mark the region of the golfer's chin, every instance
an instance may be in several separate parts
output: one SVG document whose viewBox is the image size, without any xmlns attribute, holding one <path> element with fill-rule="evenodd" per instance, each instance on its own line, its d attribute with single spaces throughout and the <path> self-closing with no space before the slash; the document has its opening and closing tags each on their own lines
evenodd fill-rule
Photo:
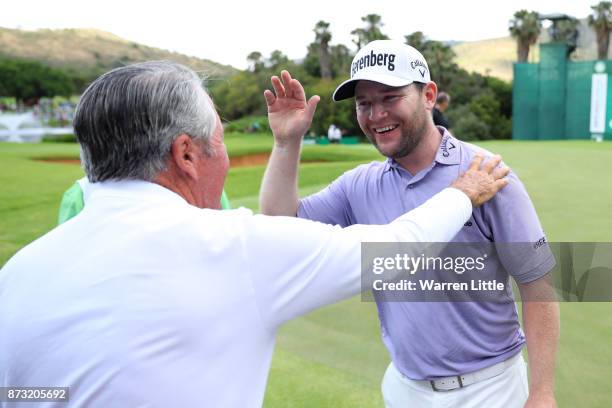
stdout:
<svg viewBox="0 0 612 408">
<path fill-rule="evenodd" d="M 394 157 L 398 155 L 400 151 L 400 148 L 399 143 L 395 142 L 386 141 L 382 142 L 376 141 L 378 142 L 374 145 L 377 149 L 383 156 L 388 157 Z"/>
</svg>

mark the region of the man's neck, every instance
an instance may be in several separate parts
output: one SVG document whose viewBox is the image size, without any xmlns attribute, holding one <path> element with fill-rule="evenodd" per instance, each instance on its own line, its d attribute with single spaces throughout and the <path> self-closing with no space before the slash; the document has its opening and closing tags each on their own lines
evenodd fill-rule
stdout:
<svg viewBox="0 0 612 408">
<path fill-rule="evenodd" d="M 431 165 L 435 158 L 440 145 L 442 136 L 435 126 L 431 126 L 430 129 L 421 141 L 409 155 L 394 160 L 411 174 L 414 175 Z"/>
</svg>

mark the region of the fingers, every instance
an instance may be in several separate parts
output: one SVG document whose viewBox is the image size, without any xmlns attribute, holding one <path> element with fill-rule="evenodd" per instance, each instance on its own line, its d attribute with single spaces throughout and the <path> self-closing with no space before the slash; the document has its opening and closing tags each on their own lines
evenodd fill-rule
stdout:
<svg viewBox="0 0 612 408">
<path fill-rule="evenodd" d="M 267 106 L 269 107 L 273 105 L 276 100 L 276 98 L 274 95 L 274 93 L 269 90 L 265 90 L 264 93 L 264 97 L 266 101 Z"/>
<path fill-rule="evenodd" d="M 286 85 L 289 84 L 292 78 L 290 74 L 287 70 L 282 70 L 281 73 L 281 79 L 284 81 L 282 82 Z"/>
<path fill-rule="evenodd" d="M 285 95 L 289 98 L 294 98 L 294 87 L 292 84 L 292 80 L 291 76 L 288 71 L 282 69 L 281 73 L 281 77 L 285 92 Z"/>
<path fill-rule="evenodd" d="M 503 178 L 496 180 L 495 181 L 493 184 L 495 188 L 495 191 L 496 193 L 508 185 L 509 181 L 507 179 Z"/>
<path fill-rule="evenodd" d="M 479 170 L 484 157 L 481 153 L 477 153 L 471 163 L 468 169 L 469 170 Z"/>
<path fill-rule="evenodd" d="M 271 77 L 271 81 L 275 92 L 276 93 L 276 97 L 281 98 L 285 97 L 294 99 L 305 100 L 306 99 L 305 94 L 303 87 L 299 81 L 292 78 L 289 72 L 285 70 L 281 70 L 280 78 L 276 76 Z"/>
<path fill-rule="evenodd" d="M 505 166 L 495 170 L 493 173 L 494 179 L 498 180 L 499 179 L 506 177 L 509 173 L 510 172 L 510 168 Z"/>
<path fill-rule="evenodd" d="M 495 155 L 491 158 L 483 165 L 482 170 L 485 171 L 490 174 L 493 170 L 494 169 L 498 166 L 502 159 L 500 155 Z"/>
<path fill-rule="evenodd" d="M 296 99 L 301 100 L 306 100 L 306 97 L 304 89 L 300 82 L 296 79 L 292 79 L 289 86 L 291 90 L 291 96 Z"/>
<path fill-rule="evenodd" d="M 285 89 L 278 76 L 272 76 L 271 79 L 272 85 L 274 89 L 276 96 L 277 97 L 281 98 L 286 96 Z"/>
<path fill-rule="evenodd" d="M 308 101 L 307 106 L 308 112 L 311 117 L 313 117 L 318 103 L 320 101 L 320 97 L 317 95 L 313 95 Z"/>
</svg>

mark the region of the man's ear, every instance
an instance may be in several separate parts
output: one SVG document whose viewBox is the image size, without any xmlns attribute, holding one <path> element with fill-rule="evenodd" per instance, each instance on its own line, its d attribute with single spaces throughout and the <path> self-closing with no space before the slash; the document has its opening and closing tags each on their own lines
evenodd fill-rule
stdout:
<svg viewBox="0 0 612 408">
<path fill-rule="evenodd" d="M 192 179 L 197 179 L 198 177 L 197 165 L 199 158 L 197 151 L 198 147 L 194 141 L 187 134 L 182 134 L 176 138 L 172 144 L 171 149 L 171 158 L 176 169 L 181 173 Z"/>
<path fill-rule="evenodd" d="M 423 90 L 423 95 L 425 100 L 426 106 L 427 109 L 430 110 L 434 108 L 436 102 L 438 91 L 437 86 L 435 82 L 429 81 L 425 86 Z"/>
</svg>

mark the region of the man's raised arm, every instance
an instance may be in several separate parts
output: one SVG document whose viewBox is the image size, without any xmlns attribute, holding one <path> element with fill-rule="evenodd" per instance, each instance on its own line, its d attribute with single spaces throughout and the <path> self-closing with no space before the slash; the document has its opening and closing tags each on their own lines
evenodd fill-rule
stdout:
<svg viewBox="0 0 612 408">
<path fill-rule="evenodd" d="M 302 138 L 311 125 L 316 106 L 320 99 L 319 96 L 312 96 L 307 102 L 303 86 L 286 71 L 281 71 L 281 78 L 273 76 L 271 80 L 275 92 L 267 90 L 263 93 L 267 103 L 269 123 L 274 137 L 274 145 L 263 179 L 260 192 L 260 209 L 263 214 L 270 215 L 296 216 L 299 203 L 297 179 Z"/>
</svg>

